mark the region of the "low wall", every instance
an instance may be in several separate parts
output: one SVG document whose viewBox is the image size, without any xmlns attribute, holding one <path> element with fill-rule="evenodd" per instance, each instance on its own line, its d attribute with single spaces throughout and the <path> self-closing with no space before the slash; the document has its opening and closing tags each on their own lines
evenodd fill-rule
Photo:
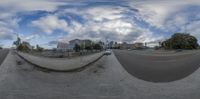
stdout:
<svg viewBox="0 0 200 99">
<path fill-rule="evenodd" d="M 59 59 L 57 58 L 49 58 L 34 56 L 26 53 L 20 52 L 16 52 L 19 56 L 28 62 L 36 66 L 41 68 L 50 70 L 59 72 L 72 71 L 83 68 L 86 66 L 87 66 L 92 63 L 93 63 L 99 59 L 103 56 L 103 53 L 102 52 L 90 55 L 82 56 L 70 59 L 64 58 Z"/>
</svg>

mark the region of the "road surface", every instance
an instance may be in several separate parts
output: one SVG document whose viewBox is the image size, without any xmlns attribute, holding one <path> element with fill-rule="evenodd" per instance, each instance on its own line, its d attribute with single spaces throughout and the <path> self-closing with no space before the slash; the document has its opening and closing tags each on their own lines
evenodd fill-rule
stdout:
<svg viewBox="0 0 200 99">
<path fill-rule="evenodd" d="M 81 71 L 73 72 L 68 72 L 58 73 L 49 71 L 45 71 L 33 66 L 22 59 L 15 54 L 11 51 L 4 62 L 0 67 L 0 99 L 199 99 L 200 97 L 200 82 L 200 72 L 199 68 L 195 73 L 184 79 L 172 82 L 162 83 L 154 83 L 138 79 L 128 73 L 124 69 L 120 64 L 114 55 L 114 54 L 102 57 L 100 60 L 89 66 Z M 21 61 L 23 64 L 16 64 L 16 61 Z"/>
<path fill-rule="evenodd" d="M 157 54 L 138 54 L 138 52 L 136 51 L 119 50 L 115 50 L 114 52 L 117 58 L 122 65 L 129 73 L 138 78 L 144 80 L 154 82 L 168 82 L 178 80 L 188 76 L 189 75 L 199 68 L 200 63 L 199 58 L 200 60 L 200 52 L 198 51 L 194 52 L 190 54 L 183 54 L 181 55 L 180 53 L 176 55 L 176 54 L 169 56 L 164 56 Z"/>
<path fill-rule="evenodd" d="M 0 66 L 2 62 L 3 62 L 9 51 L 10 50 L 7 50 L 3 49 L 5 50 L 0 50 Z"/>
</svg>

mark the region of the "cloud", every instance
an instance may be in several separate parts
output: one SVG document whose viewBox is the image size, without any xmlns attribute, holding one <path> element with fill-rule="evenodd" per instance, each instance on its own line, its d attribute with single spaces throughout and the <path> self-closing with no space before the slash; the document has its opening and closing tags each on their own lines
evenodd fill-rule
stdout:
<svg viewBox="0 0 200 99">
<path fill-rule="evenodd" d="M 126 11 L 126 9 L 122 7 L 114 7 L 106 6 L 102 6 L 100 7 L 95 7 L 86 9 L 85 13 L 86 12 L 85 18 L 86 17 L 87 17 L 94 20 L 95 21 L 111 20 L 122 18 L 124 16 L 121 14 L 119 14 Z"/>
<path fill-rule="evenodd" d="M 14 38 L 13 34 L 0 32 L 0 40 L 13 40 Z"/>
<path fill-rule="evenodd" d="M 160 40 L 166 38 L 171 34 L 175 32 L 180 32 L 184 31 L 186 25 L 188 31 L 193 35 L 200 37 L 198 26 L 199 26 L 200 13 L 199 12 L 200 7 L 191 10 L 186 10 L 192 7 L 200 5 L 200 0 L 181 1 L 183 0 L 168 0 L 164 1 L 156 0 L 139 0 L 133 1 L 129 0 L 123 1 L 118 0 L 116 1 L 94 1 L 88 0 L 84 1 L 80 0 L 76 2 L 72 0 L 7 0 L 2 0 L 0 3 L 0 15 L 0 39 L 13 39 L 15 31 L 25 30 L 21 34 L 24 34 L 23 38 L 27 41 L 32 41 L 35 37 L 41 33 L 45 34 L 37 37 L 37 43 L 41 42 L 46 44 L 51 43 L 50 45 L 56 41 L 68 41 L 77 38 L 81 39 L 104 40 L 111 40 L 123 42 L 124 41 L 132 43 L 133 42 L 151 42 Z M 34 13 L 32 18 L 24 16 L 20 17 L 17 15 L 21 12 L 26 15 L 26 13 L 33 14 L 30 12 L 40 12 L 40 15 Z M 20 27 L 19 21 L 24 25 L 29 24 L 31 27 L 27 26 L 27 30 Z M 40 32 L 35 34 L 33 33 L 25 33 L 29 28 L 35 32 Z M 25 21 L 22 19 L 27 19 L 25 18 L 30 18 Z M 24 22 L 31 22 L 29 23 L 23 23 Z M 31 34 L 28 37 L 27 34 Z M 195 21 L 192 19 L 195 18 Z"/>
<path fill-rule="evenodd" d="M 50 41 L 49 43 L 48 41 L 48 46 L 52 46 L 57 45 L 58 41 Z"/>
<path fill-rule="evenodd" d="M 135 24 L 130 22 L 130 20 L 124 19 L 118 19 L 114 20 L 110 20 L 99 22 L 94 21 L 90 21 L 87 23 L 83 25 L 83 24 L 77 22 L 73 22 L 74 24 L 70 27 L 69 28 L 71 32 L 70 32 L 66 38 L 67 40 L 76 39 L 74 38 L 85 39 L 89 39 L 87 38 L 94 40 L 104 40 L 104 41 L 108 40 L 112 40 L 117 41 L 124 42 L 124 41 L 132 43 L 135 42 L 147 42 L 158 39 L 162 38 L 162 37 L 154 35 L 151 31 L 147 29 L 141 28 Z"/>
<path fill-rule="evenodd" d="M 191 0 L 187 1 L 179 0 L 173 1 L 175 0 L 168 0 L 164 1 L 156 0 L 151 0 L 147 1 L 146 0 L 142 1 L 129 3 L 131 4 L 129 5 L 139 10 L 138 17 L 136 17 L 150 24 L 150 26 L 162 29 L 165 29 L 165 26 L 164 26 L 168 18 L 173 14 L 180 11 L 184 8 L 189 6 L 200 5 L 200 1 L 198 0 Z"/>
<path fill-rule="evenodd" d="M 137 13 L 137 10 L 133 8 L 118 6 L 97 6 L 93 7 L 90 7 L 82 9 L 73 8 L 65 9 L 64 11 L 60 12 L 57 13 L 58 16 L 62 16 L 71 13 L 82 17 L 85 21 L 84 23 L 79 22 L 75 20 L 71 20 L 70 24 L 71 23 L 68 27 L 68 35 L 65 39 L 70 40 L 76 38 L 84 39 L 103 40 L 105 41 L 106 39 L 118 41 L 137 42 L 144 42 L 154 40 L 157 38 L 163 38 L 159 36 L 160 35 L 154 37 L 153 35 L 154 35 L 150 30 L 143 28 L 142 28 L 136 24 L 136 22 L 131 18 L 135 16 L 130 16 L 130 13 Z"/>
<path fill-rule="evenodd" d="M 36 27 L 40 29 L 44 32 L 48 34 L 52 34 L 55 30 L 62 30 L 67 31 L 68 23 L 63 19 L 59 19 L 57 16 L 53 15 L 49 15 L 44 17 L 43 17 L 38 20 L 33 21 L 31 22 L 32 26 Z"/>
<path fill-rule="evenodd" d="M 0 40 L 12 40 L 14 37 L 14 33 L 13 35 L 14 31 L 4 26 L 3 27 L 0 23 L 1 28 L 0 26 Z"/>
<path fill-rule="evenodd" d="M 65 5 L 65 3 L 63 2 L 54 1 L 44 0 L 2 0 L 0 1 L 0 5 L 2 8 L 6 8 L 6 9 L 11 11 L 14 12 L 29 11 L 54 11 L 60 6 Z"/>
<path fill-rule="evenodd" d="M 20 39 L 21 37 L 22 41 L 30 41 L 36 39 L 38 39 L 40 36 L 38 34 L 34 34 L 26 36 L 22 34 L 20 34 Z"/>
<path fill-rule="evenodd" d="M 199 25 L 200 27 L 200 21 L 196 21 L 192 22 L 185 27 L 187 32 L 190 33 L 195 36 L 199 39 L 200 37 L 200 30 Z"/>
<path fill-rule="evenodd" d="M 15 31 L 18 30 L 19 26 L 19 21 L 20 23 L 21 19 L 17 17 L 18 13 L 21 12 L 25 13 L 23 12 L 40 11 L 54 11 L 58 9 L 58 7 L 63 5 L 66 3 L 56 1 L 40 0 L 1 0 L 0 3 L 0 35 L 0 39 L 3 40 L 12 40 L 15 36 Z"/>
<path fill-rule="evenodd" d="M 0 11 L 1 16 L 0 17 L 0 39 L 3 40 L 12 40 L 15 36 L 15 30 L 18 29 L 19 25 L 18 23 L 20 20 L 20 18 L 13 17 L 15 16 L 13 15 L 3 11 Z"/>
</svg>

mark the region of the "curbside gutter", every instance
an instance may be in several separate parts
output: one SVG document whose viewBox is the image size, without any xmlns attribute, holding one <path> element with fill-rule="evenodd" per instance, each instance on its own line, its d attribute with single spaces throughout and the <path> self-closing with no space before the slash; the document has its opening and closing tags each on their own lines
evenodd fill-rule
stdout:
<svg viewBox="0 0 200 99">
<path fill-rule="evenodd" d="M 60 70 L 62 69 L 48 68 L 47 66 L 43 66 L 37 63 L 35 63 L 31 61 L 22 55 L 18 53 L 22 53 L 20 52 L 16 52 L 15 50 L 15 52 L 19 57 L 23 59 L 27 62 L 33 65 L 38 68 L 42 69 L 46 71 L 61 72 L 71 72 L 80 71 L 94 63 L 100 59 L 105 55 L 101 52 L 101 55 L 97 57 L 97 58 L 87 63 L 82 65 L 83 66 L 79 66 L 75 68 L 70 69 L 72 68 L 68 69 L 64 69 Z"/>
</svg>

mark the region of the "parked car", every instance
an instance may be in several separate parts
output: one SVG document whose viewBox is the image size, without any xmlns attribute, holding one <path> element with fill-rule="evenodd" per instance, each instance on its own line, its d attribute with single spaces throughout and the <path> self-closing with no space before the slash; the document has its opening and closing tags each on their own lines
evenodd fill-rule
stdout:
<svg viewBox="0 0 200 99">
<path fill-rule="evenodd" d="M 111 55 L 112 51 L 111 53 L 111 50 L 106 50 L 104 53 L 104 55 Z"/>
</svg>

